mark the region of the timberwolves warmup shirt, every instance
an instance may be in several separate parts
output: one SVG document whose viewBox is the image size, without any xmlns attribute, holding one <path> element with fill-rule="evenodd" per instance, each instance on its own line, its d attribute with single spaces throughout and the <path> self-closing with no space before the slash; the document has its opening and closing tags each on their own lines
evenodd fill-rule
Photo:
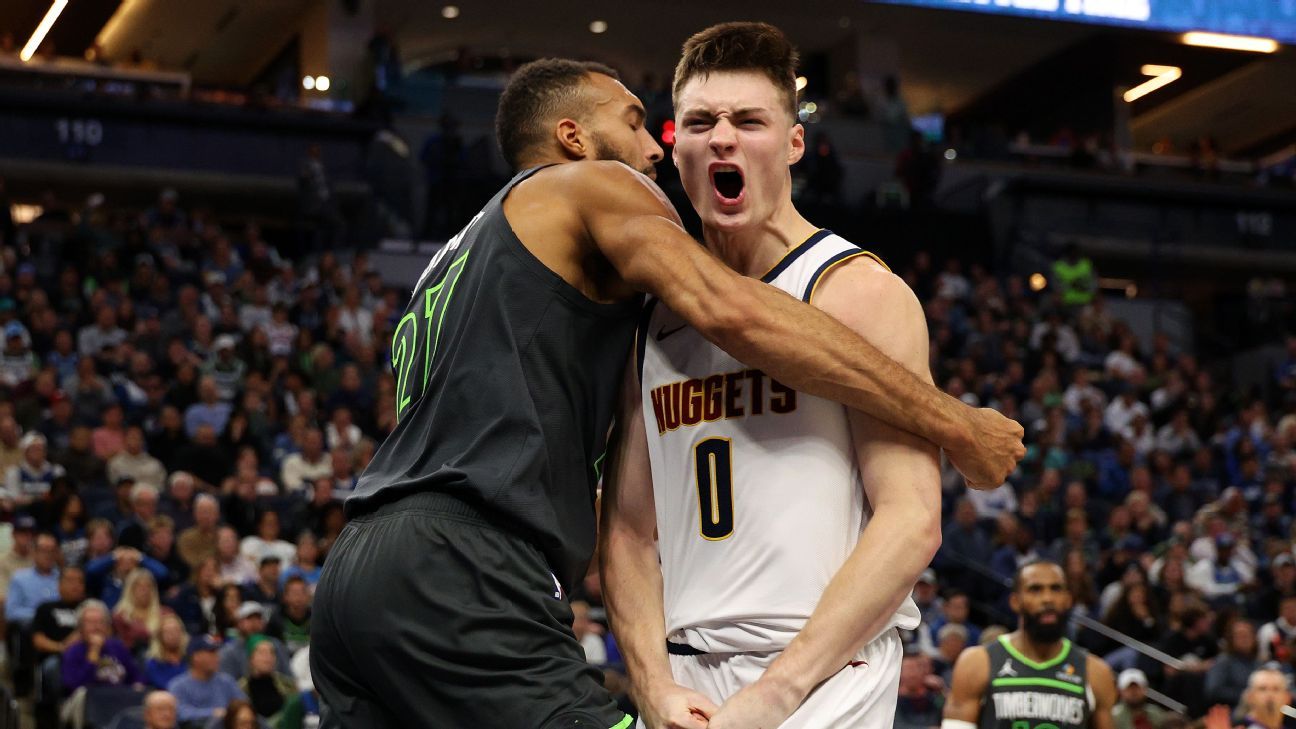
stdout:
<svg viewBox="0 0 1296 729">
<path fill-rule="evenodd" d="M 1087 651 L 1074 646 L 1064 638 L 1060 653 L 1052 660 L 1042 663 L 1033 662 L 1022 655 L 1013 647 L 1007 635 L 987 647 L 990 663 L 990 684 L 982 707 L 978 729 L 1087 729 L 1095 701 L 1087 679 Z"/>
<path fill-rule="evenodd" d="M 595 489 L 621 375 L 631 348 L 640 298 L 616 304 L 595 304 L 534 257 L 514 234 L 501 207 L 511 189 L 540 168 L 516 175 L 431 261 L 421 277 L 392 339 L 392 363 L 396 378 L 397 427 L 381 445 L 347 503 L 350 511 L 369 500 L 389 501 L 416 492 L 443 492 L 469 503 L 543 551 L 556 577 L 568 588 L 583 577 L 595 545 Z"/>
</svg>

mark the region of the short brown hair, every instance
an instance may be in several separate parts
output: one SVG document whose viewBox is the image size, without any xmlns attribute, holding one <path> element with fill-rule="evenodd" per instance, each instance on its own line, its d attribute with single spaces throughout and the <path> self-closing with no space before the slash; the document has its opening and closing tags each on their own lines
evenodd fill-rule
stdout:
<svg viewBox="0 0 1296 729">
<path fill-rule="evenodd" d="M 785 108 L 795 119 L 796 113 L 796 70 L 799 58 L 796 50 L 780 29 L 766 23 L 750 22 L 730 22 L 712 26 L 690 37 L 683 46 L 681 58 L 676 67 L 673 84 L 673 101 L 678 107 L 679 95 L 688 81 L 697 76 L 705 77 L 711 73 L 725 71 L 752 71 L 764 74 L 784 96 Z"/>
<path fill-rule="evenodd" d="M 600 63 L 551 58 L 534 61 L 522 66 L 512 75 L 501 96 L 496 117 L 496 130 L 497 140 L 506 161 L 514 170 L 518 169 L 526 154 L 543 141 L 548 134 L 547 124 L 556 117 L 565 116 L 578 118 L 590 110 L 580 105 L 582 87 L 588 79 L 589 74 L 598 73 L 619 80 L 618 72 Z"/>
</svg>

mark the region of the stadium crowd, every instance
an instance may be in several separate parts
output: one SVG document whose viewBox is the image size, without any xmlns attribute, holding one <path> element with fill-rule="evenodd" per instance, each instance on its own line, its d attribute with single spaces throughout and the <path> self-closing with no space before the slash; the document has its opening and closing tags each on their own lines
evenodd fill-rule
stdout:
<svg viewBox="0 0 1296 729">
<path fill-rule="evenodd" d="M 370 269 L 365 252 L 285 261 L 254 224 L 223 226 L 205 210 L 186 211 L 169 192 L 146 211 L 70 210 L 49 198 L 40 217 L 25 226 L 0 225 L 0 475 L 3 479 L 0 573 L 9 672 L 18 695 L 34 694 L 39 719 L 101 725 L 125 707 L 142 705 L 145 725 L 307 727 L 319 711 L 307 667 L 312 590 L 345 518 L 341 504 L 395 419 L 388 342 L 405 298 Z M 935 727 L 955 657 L 1013 626 L 1003 583 L 1023 561 L 1047 556 L 1066 566 L 1076 610 L 1184 662 L 1172 669 L 1098 633 L 1075 625 L 1074 639 L 1106 657 L 1118 672 L 1132 726 L 1158 728 L 1206 716 L 1211 706 L 1241 707 L 1251 672 L 1266 662 L 1296 671 L 1296 569 L 1291 538 L 1296 432 L 1296 338 L 1288 340 L 1287 358 L 1264 393 L 1233 393 L 1220 363 L 1200 361 L 1162 336 L 1143 342 L 1095 296 L 1093 267 L 1073 250 L 1059 260 L 1043 292 L 1021 278 L 955 259 L 935 261 L 922 252 L 895 264 L 927 307 L 936 382 L 968 403 L 998 408 L 1026 426 L 1029 456 L 1009 483 L 991 492 L 968 492 L 952 468 L 946 474 L 944 547 L 914 590 L 925 624 L 908 634 L 897 726 Z M 624 686 L 615 639 L 607 630 L 594 571 L 574 598 L 575 632 L 612 684 Z M 1138 699 L 1150 687 L 1188 705 L 1180 720 Z"/>
</svg>

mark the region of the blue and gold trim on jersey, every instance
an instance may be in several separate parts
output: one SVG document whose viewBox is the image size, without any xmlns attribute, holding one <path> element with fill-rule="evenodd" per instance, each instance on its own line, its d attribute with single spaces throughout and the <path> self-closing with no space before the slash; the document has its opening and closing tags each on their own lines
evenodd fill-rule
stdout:
<svg viewBox="0 0 1296 729">
<path fill-rule="evenodd" d="M 786 270 L 795 263 L 797 259 L 809 251 L 818 243 L 832 234 L 830 230 L 820 229 L 813 234 L 800 244 L 785 253 L 783 257 L 760 278 L 761 282 L 771 283 Z"/>
<path fill-rule="evenodd" d="M 833 256 L 823 263 L 812 275 L 806 286 L 802 299 L 806 303 L 812 303 L 814 295 L 819 285 L 826 276 L 838 266 L 858 257 L 866 257 L 873 260 L 887 270 L 891 270 L 881 258 L 871 252 L 859 249 L 843 251 Z"/>
</svg>

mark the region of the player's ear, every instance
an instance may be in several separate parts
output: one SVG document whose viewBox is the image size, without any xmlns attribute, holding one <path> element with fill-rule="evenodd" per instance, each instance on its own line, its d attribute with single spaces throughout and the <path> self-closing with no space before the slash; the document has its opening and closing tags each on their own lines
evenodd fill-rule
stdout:
<svg viewBox="0 0 1296 729">
<path fill-rule="evenodd" d="M 805 151 L 805 142 L 804 137 L 805 131 L 803 125 L 797 123 L 792 126 L 790 137 L 790 141 L 788 159 L 788 164 L 793 165 L 800 161 L 804 155 Z"/>
<path fill-rule="evenodd" d="M 563 118 L 555 125 L 554 130 L 555 139 L 565 156 L 574 160 L 590 158 L 591 150 L 585 139 L 586 133 L 580 123 L 570 118 Z"/>
<path fill-rule="evenodd" d="M 1013 613 L 1017 614 L 1021 614 L 1021 604 L 1020 599 L 1016 591 L 1010 593 L 1009 599 L 1010 607 Z"/>
</svg>

